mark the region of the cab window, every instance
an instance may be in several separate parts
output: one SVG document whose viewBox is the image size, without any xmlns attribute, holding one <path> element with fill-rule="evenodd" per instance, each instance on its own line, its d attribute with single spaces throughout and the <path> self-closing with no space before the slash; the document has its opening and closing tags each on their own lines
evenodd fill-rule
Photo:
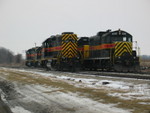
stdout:
<svg viewBox="0 0 150 113">
<path fill-rule="evenodd" d="M 127 41 L 127 38 L 125 37 L 123 37 L 123 41 Z"/>
<path fill-rule="evenodd" d="M 132 40 L 130 36 L 128 39 L 129 42 L 132 42 Z"/>
</svg>

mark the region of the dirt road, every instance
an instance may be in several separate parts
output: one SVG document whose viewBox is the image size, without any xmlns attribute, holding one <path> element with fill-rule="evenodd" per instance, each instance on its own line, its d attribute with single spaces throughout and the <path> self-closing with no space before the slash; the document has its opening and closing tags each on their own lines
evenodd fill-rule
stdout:
<svg viewBox="0 0 150 113">
<path fill-rule="evenodd" d="M 13 113 L 111 113 L 127 113 L 131 112 L 142 113 L 140 112 L 147 113 L 150 111 L 149 107 L 150 101 L 149 93 L 150 93 L 148 88 L 150 84 L 146 85 L 146 81 L 142 81 L 130 80 L 131 83 L 126 83 L 127 79 L 121 82 L 117 79 L 100 77 L 84 75 L 80 74 L 76 74 L 64 72 L 63 73 L 57 72 L 51 71 L 53 72 L 46 72 L 42 70 L 38 70 L 34 69 L 30 70 L 4 68 L 0 68 L 0 88 L 2 91 L 1 95 L 4 101 L 10 108 Z M 139 83 L 144 90 L 137 89 L 139 84 Z M 105 85 L 102 83 L 107 83 Z"/>
</svg>

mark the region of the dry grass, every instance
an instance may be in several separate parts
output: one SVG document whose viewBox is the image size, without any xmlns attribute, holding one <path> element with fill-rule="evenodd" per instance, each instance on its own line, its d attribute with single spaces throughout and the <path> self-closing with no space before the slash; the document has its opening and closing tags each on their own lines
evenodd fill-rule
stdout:
<svg viewBox="0 0 150 113">
<path fill-rule="evenodd" d="M 150 60 L 141 60 L 141 61 L 140 65 L 144 67 L 150 67 Z"/>
<path fill-rule="evenodd" d="M 108 95 L 110 93 L 125 93 L 124 91 L 116 90 L 107 90 L 102 88 L 102 89 L 87 88 L 77 87 L 73 86 L 75 85 L 69 84 L 69 83 L 62 80 L 59 80 L 55 78 L 50 77 L 46 78 L 39 75 L 34 75 L 31 73 L 15 72 L 11 71 L 7 72 L 3 70 L 0 70 L 0 73 L 8 73 L 7 75 L 3 76 L 4 77 L 11 81 L 15 81 L 19 82 L 23 84 L 38 84 L 45 85 L 61 89 L 62 90 L 55 90 L 51 92 L 43 92 L 46 93 L 51 93 L 56 91 L 65 92 L 71 92 L 76 93 L 77 91 L 80 95 L 81 96 L 90 98 L 94 100 L 99 101 L 103 103 L 107 104 L 111 103 L 116 104 L 116 107 L 127 109 L 131 109 L 133 113 L 148 113 L 150 112 L 150 108 L 149 105 L 141 104 L 139 103 L 142 102 L 150 102 L 150 100 L 135 100 L 137 99 L 131 100 L 124 100 L 117 97 L 113 97 Z M 0 74 L 1 75 L 3 74 Z"/>
<path fill-rule="evenodd" d="M 141 70 L 143 72 L 150 73 L 150 61 L 148 60 L 141 60 L 140 66 L 144 68 Z"/>
</svg>

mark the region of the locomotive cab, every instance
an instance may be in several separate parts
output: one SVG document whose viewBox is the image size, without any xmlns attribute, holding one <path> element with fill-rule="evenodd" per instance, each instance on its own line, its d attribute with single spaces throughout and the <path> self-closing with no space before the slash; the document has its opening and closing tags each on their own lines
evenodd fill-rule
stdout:
<svg viewBox="0 0 150 113">
<path fill-rule="evenodd" d="M 81 55 L 82 55 L 81 58 L 84 59 L 82 58 L 87 59 L 89 56 L 89 48 L 90 50 L 89 45 L 89 37 L 81 37 L 78 41 L 78 49 Z"/>
<path fill-rule="evenodd" d="M 133 50 L 133 46 L 132 35 L 131 35 L 128 33 L 124 31 L 121 31 L 120 29 L 117 31 L 115 31 L 111 33 L 111 39 L 112 43 L 116 44 L 115 45 L 112 55 L 112 59 L 111 59 L 113 63 L 114 67 L 114 70 L 121 71 L 138 71 L 139 69 L 139 59 L 136 54 L 136 51 Z"/>
</svg>

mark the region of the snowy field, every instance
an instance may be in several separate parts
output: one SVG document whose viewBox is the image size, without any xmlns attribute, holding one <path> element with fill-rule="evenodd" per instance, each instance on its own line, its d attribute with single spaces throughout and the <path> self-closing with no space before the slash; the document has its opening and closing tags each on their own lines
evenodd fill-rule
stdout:
<svg viewBox="0 0 150 113">
<path fill-rule="evenodd" d="M 1 91 L 3 99 L 10 107 L 13 113 L 111 113 L 128 113 L 132 112 L 139 113 L 150 113 L 150 82 L 147 80 L 127 79 L 120 78 L 104 77 L 92 75 L 64 72 L 48 71 L 33 69 L 18 69 L 4 68 L 0 68 L 0 76 L 1 80 L 7 81 L 11 87 L 11 91 L 7 94 L 4 90 L 5 88 Z"/>
</svg>

